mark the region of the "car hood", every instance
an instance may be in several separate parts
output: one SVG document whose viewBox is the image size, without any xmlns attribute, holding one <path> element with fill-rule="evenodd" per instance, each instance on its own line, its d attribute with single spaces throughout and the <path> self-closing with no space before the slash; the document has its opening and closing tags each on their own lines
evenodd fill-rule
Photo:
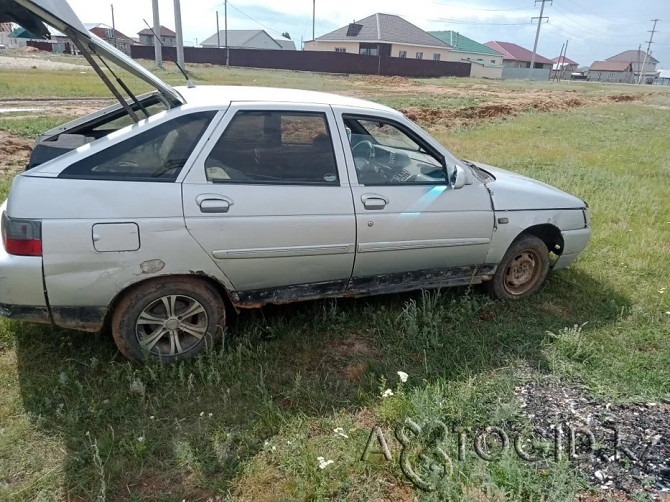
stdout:
<svg viewBox="0 0 670 502">
<path fill-rule="evenodd" d="M 582 200 L 559 189 L 545 183 L 499 168 L 479 163 L 474 164 L 494 176 L 495 180 L 487 183 L 487 187 L 491 190 L 494 210 L 534 210 L 557 209 L 578 209 L 586 207 L 586 203 Z"/>
<path fill-rule="evenodd" d="M 88 31 L 69 5 L 65 0 L 0 0 L 0 22 L 7 21 L 15 22 L 21 25 L 26 29 L 41 36 L 48 36 L 48 31 L 44 24 L 48 25 L 87 46 L 91 51 L 121 67 L 155 88 L 167 99 L 171 106 L 178 106 L 186 103 L 184 98 L 172 87 L 151 73 L 125 54 Z"/>
</svg>

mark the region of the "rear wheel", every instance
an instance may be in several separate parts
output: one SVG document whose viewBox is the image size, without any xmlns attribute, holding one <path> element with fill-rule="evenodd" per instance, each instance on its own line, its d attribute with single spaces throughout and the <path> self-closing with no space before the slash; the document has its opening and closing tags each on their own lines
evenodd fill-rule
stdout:
<svg viewBox="0 0 670 502">
<path fill-rule="evenodd" d="M 168 362 L 188 359 L 203 351 L 207 347 L 220 339 L 225 325 L 225 309 L 221 296 L 211 285 L 198 279 L 165 277 L 144 283 L 125 294 L 117 304 L 112 316 L 112 333 L 119 350 L 129 359 L 139 361 L 153 359 Z"/>
<path fill-rule="evenodd" d="M 494 296 L 501 299 L 520 299 L 529 296 L 539 289 L 546 277 L 549 269 L 549 253 L 547 247 L 543 241 L 534 235 L 523 235 L 513 242 L 503 258 L 492 280 L 487 283 L 487 289 Z"/>
</svg>

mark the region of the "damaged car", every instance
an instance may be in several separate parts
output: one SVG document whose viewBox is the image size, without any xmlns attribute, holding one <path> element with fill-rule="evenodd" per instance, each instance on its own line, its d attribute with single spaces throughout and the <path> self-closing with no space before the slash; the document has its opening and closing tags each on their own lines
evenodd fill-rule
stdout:
<svg viewBox="0 0 670 502">
<path fill-rule="evenodd" d="M 328 297 L 350 297 L 484 283 L 493 296 L 510 301 L 525 298 L 539 290 L 549 271 L 567 267 L 587 245 L 591 231 L 588 205 L 582 200 L 543 183 L 498 168 L 458 158 L 400 112 L 370 101 L 303 90 L 188 85 L 173 88 L 113 47 L 89 33 L 66 2 L 54 0 L 2 0 L 4 19 L 27 24 L 38 33 L 47 33 L 46 24 L 68 35 L 118 100 L 116 104 L 40 134 L 26 170 L 14 179 L 7 199 L 0 207 L 3 245 L 0 249 L 0 316 L 94 332 L 108 326 L 122 354 L 133 360 L 156 359 L 167 362 L 193 357 L 221 337 L 226 325 L 226 306 L 238 309 Z M 136 96 L 116 73 L 119 66 L 153 87 L 154 91 Z"/>
</svg>

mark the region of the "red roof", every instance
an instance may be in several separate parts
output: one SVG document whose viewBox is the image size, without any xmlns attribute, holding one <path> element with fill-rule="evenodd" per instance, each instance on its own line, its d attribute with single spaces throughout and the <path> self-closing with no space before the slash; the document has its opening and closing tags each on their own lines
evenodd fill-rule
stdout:
<svg viewBox="0 0 670 502">
<path fill-rule="evenodd" d="M 559 63 L 570 65 L 578 66 L 578 63 L 574 61 L 569 58 L 561 56 L 560 56 L 553 59 L 552 60 L 553 62 L 558 64 Z"/>
<path fill-rule="evenodd" d="M 159 35 L 163 37 L 176 37 L 176 33 L 168 28 L 165 27 L 161 25 L 160 28 L 160 33 Z M 153 35 L 153 31 L 148 28 L 146 28 L 139 32 L 138 31 L 138 35 Z"/>
<path fill-rule="evenodd" d="M 503 55 L 503 60 L 514 60 L 524 62 L 530 62 L 532 58 L 532 52 L 516 44 L 510 42 L 490 41 L 483 45 L 502 53 Z M 553 61 L 549 60 L 549 59 L 538 54 L 536 54 L 535 62 L 540 63 L 553 65 Z"/>
</svg>

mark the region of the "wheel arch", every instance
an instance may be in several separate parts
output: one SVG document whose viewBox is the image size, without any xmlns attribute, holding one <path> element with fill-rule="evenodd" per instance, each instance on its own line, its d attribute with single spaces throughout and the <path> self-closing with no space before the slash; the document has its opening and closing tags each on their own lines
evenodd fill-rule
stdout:
<svg viewBox="0 0 670 502">
<path fill-rule="evenodd" d="M 121 299 L 126 295 L 148 283 L 157 281 L 166 282 L 170 280 L 179 279 L 199 280 L 210 285 L 218 292 L 221 297 L 227 312 L 233 307 L 232 298 L 230 293 L 222 283 L 214 277 L 200 272 L 201 273 L 179 274 L 170 274 L 144 278 L 127 286 L 116 294 L 109 304 L 103 320 L 102 330 L 106 332 L 111 332 L 111 321 L 113 314 Z"/>
<path fill-rule="evenodd" d="M 526 235 L 534 235 L 544 242 L 550 252 L 560 256 L 562 254 L 564 247 L 564 240 L 560 229 L 554 225 L 549 223 L 534 225 L 523 230 L 512 242 L 512 244 L 521 238 Z"/>
</svg>

